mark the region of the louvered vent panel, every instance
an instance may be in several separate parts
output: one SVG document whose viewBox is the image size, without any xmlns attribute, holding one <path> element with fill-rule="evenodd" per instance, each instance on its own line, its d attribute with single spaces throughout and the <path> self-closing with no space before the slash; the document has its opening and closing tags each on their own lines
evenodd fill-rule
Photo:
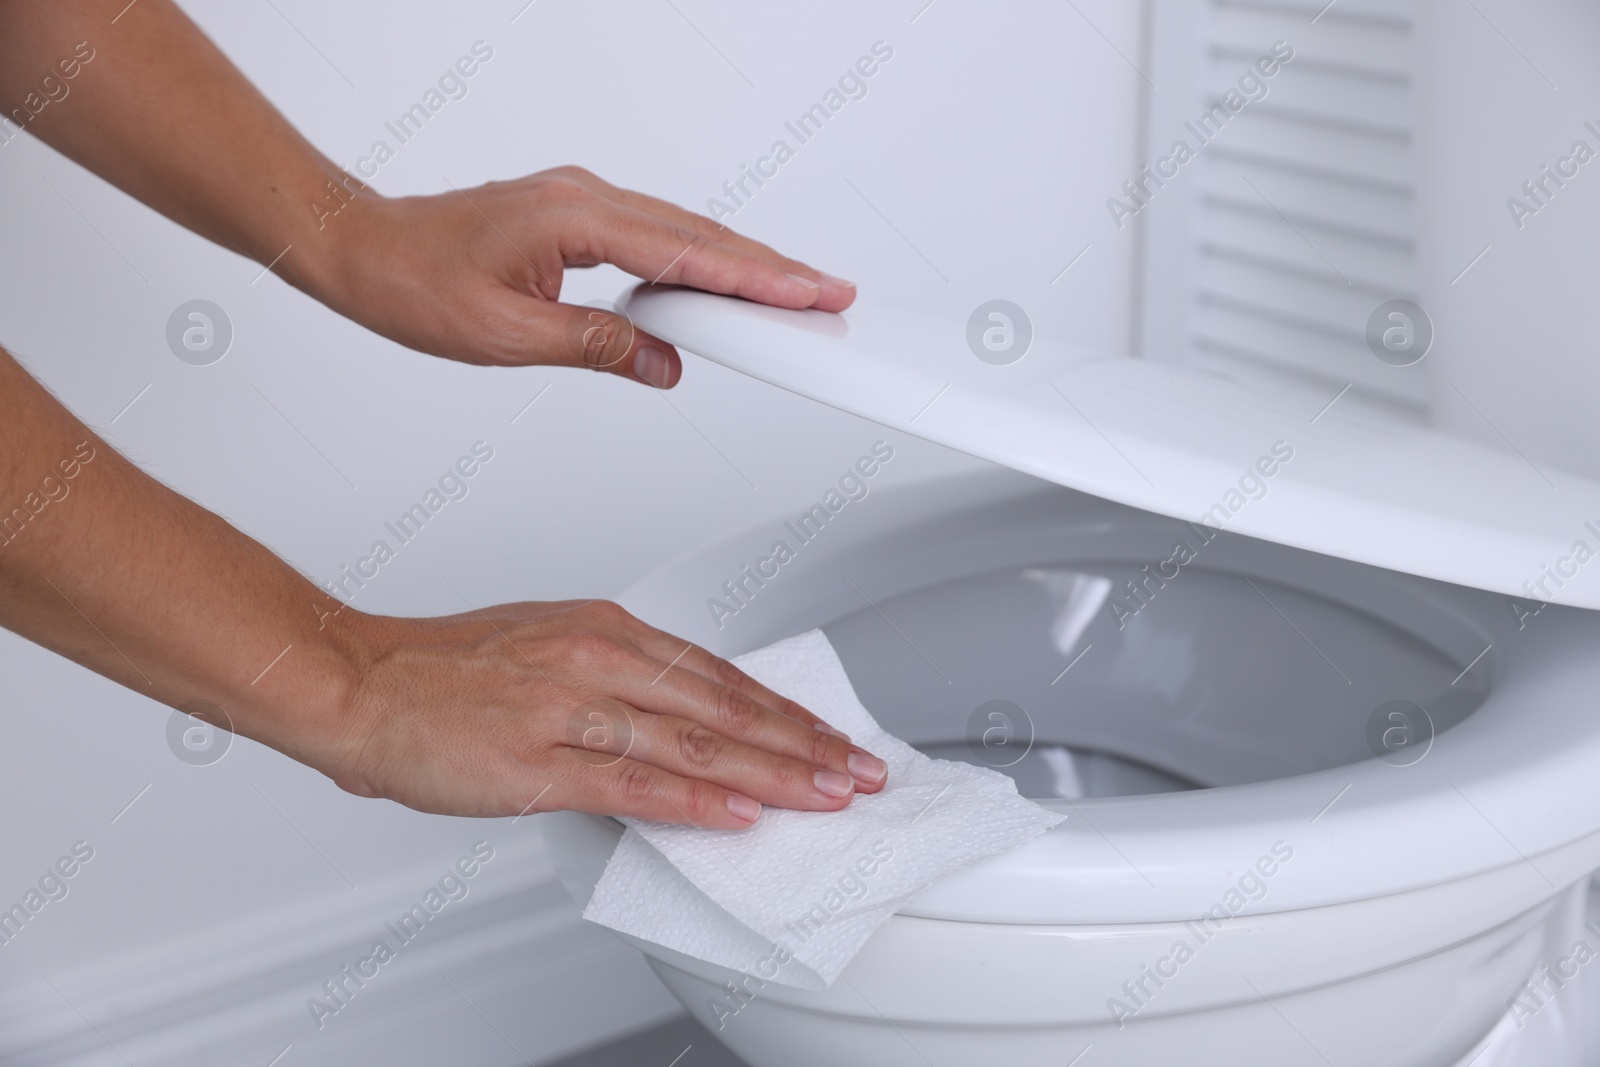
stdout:
<svg viewBox="0 0 1600 1067">
<path fill-rule="evenodd" d="M 1296 56 L 1270 84 L 1266 98 L 1249 103 L 1201 153 L 1198 198 L 1193 218 L 1194 272 L 1190 346 L 1195 363 L 1228 372 L 1243 364 L 1319 380 L 1335 392 L 1347 384 L 1419 409 L 1425 397 L 1419 375 L 1400 374 L 1375 358 L 1365 345 L 1365 323 L 1377 304 L 1392 298 L 1416 299 L 1415 193 L 1411 163 L 1412 5 L 1408 0 L 1338 0 L 1333 6 L 1266 0 L 1209 0 L 1200 88 L 1205 107 L 1218 105 L 1244 72 L 1279 39 L 1291 43 Z"/>
</svg>

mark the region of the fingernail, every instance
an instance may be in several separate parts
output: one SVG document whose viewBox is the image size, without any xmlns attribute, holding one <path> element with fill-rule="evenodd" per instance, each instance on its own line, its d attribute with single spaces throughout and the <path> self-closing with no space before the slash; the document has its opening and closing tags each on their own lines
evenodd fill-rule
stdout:
<svg viewBox="0 0 1600 1067">
<path fill-rule="evenodd" d="M 659 389 L 667 389 L 670 370 L 670 365 L 667 354 L 656 348 L 646 346 L 639 349 L 635 354 L 633 368 L 635 375 L 644 382 Z"/>
<path fill-rule="evenodd" d="M 851 795 L 854 791 L 854 783 L 849 776 L 832 771 L 820 769 L 814 772 L 814 783 L 818 791 L 833 798 L 841 798 Z"/>
<path fill-rule="evenodd" d="M 847 741 L 851 740 L 849 735 L 825 723 L 818 722 L 814 728 L 819 731 Z"/>
<path fill-rule="evenodd" d="M 851 752 L 847 759 L 847 765 L 852 776 L 858 780 L 871 784 L 881 781 L 887 776 L 887 765 L 880 759 L 863 752 Z"/>
<path fill-rule="evenodd" d="M 823 279 L 835 285 L 847 288 L 856 288 L 855 283 L 851 281 L 827 274 L 823 274 Z"/>
<path fill-rule="evenodd" d="M 818 290 L 820 287 L 819 283 L 808 278 L 792 273 L 786 275 L 793 281 L 810 290 Z"/>
<path fill-rule="evenodd" d="M 729 793 L 727 800 L 727 806 L 732 815 L 744 822 L 754 822 L 761 813 L 761 805 L 751 798 L 738 794 Z"/>
</svg>

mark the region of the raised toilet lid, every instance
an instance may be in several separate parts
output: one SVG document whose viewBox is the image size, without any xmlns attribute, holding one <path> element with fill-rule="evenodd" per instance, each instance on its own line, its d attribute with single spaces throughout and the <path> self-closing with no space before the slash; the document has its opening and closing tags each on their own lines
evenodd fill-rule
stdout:
<svg viewBox="0 0 1600 1067">
<path fill-rule="evenodd" d="M 1216 902 L 1218 869 L 1237 876 L 1283 839 L 1297 849 L 1293 875 L 1242 912 L 1268 912 L 1320 906 L 1427 887 L 1489 870 L 1510 869 L 1532 901 L 1600 864 L 1600 656 L 1600 613 L 1545 611 L 1533 636 L 1522 638 L 1504 601 L 1471 589 L 1528 599 L 1527 583 L 1544 580 L 1556 604 L 1600 609 L 1600 567 L 1575 560 L 1575 542 L 1600 550 L 1600 485 L 1570 473 L 1379 414 L 1335 396 L 1244 383 L 1154 362 L 1039 347 L 1009 367 L 985 364 L 968 349 L 964 323 L 863 303 L 842 315 L 781 310 L 694 291 L 641 285 L 626 296 L 624 309 L 643 328 L 683 348 L 760 379 L 894 428 L 1095 496 L 1191 522 L 1210 514 L 1228 530 L 1335 557 L 1464 586 L 1454 597 L 1497 643 L 1483 661 L 1497 681 L 1482 709 L 1437 740 L 1430 757 L 1403 769 L 1373 760 L 1283 780 L 1185 793 L 1077 801 L 1077 816 L 1022 849 L 940 881 L 902 911 L 933 918 L 1016 923 L 1128 922 L 1191 918 Z M 1247 500 L 1240 481 L 1268 486 L 1264 496 Z M 1063 871 L 1082 876 L 1063 896 Z"/>
<path fill-rule="evenodd" d="M 1573 556 L 1577 541 L 1600 553 L 1600 484 L 1510 451 L 1500 451 L 1370 411 L 1347 396 L 1246 383 L 1149 360 L 1109 357 L 1036 343 L 1018 363 L 997 367 L 974 357 L 961 317 L 938 318 L 863 301 L 843 314 L 784 310 L 692 290 L 638 285 L 625 298 L 624 309 L 641 328 L 715 362 L 886 426 L 1109 500 L 1192 522 L 1209 514 L 1228 530 L 1312 551 L 1503 594 L 1600 609 L 1600 565 L 1582 566 Z M 1250 500 L 1238 485 L 1259 462 L 1272 471 L 1264 498 Z M 1526 585 L 1543 580 L 1548 597 Z"/>
</svg>

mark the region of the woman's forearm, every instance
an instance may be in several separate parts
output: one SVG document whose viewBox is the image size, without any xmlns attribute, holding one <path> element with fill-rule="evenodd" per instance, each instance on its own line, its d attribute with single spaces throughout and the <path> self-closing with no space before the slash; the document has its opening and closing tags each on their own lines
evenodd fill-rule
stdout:
<svg viewBox="0 0 1600 1067">
<path fill-rule="evenodd" d="M 315 293 L 336 235 L 323 225 L 315 206 L 327 202 L 330 182 L 339 183 L 342 197 L 361 187 L 301 136 L 170 0 L 8 0 L 0 4 L 0 96 L 6 135 L 15 136 L 20 127 L 173 220 L 218 243 L 264 264 L 277 260 L 274 269 L 292 283 Z"/>
<path fill-rule="evenodd" d="M 220 707 L 238 731 L 304 760 L 312 747 L 334 744 L 361 659 L 357 637 L 363 616 L 341 605 L 245 534 L 136 469 L 69 413 L 9 356 L 0 350 L 0 579 L 0 624 L 156 700 L 213 719 Z"/>
</svg>

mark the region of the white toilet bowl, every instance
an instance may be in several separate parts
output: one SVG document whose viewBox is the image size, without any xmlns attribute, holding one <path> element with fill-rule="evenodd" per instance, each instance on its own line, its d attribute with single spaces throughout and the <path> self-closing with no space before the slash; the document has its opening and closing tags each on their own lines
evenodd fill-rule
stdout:
<svg viewBox="0 0 1600 1067">
<path fill-rule="evenodd" d="M 731 656 L 819 625 L 827 632 L 863 701 L 888 730 L 936 755 L 1003 765 L 1023 790 L 1069 818 L 1023 848 L 932 883 L 889 920 L 827 991 L 797 992 L 638 944 L 675 995 L 755 1067 L 828 1063 L 925 1067 L 1195 1064 L 1237 1067 L 1445 1067 L 1484 1052 L 1480 1067 L 1507 1063 L 1475 1047 L 1498 1022 L 1558 1017 L 1582 928 L 1584 889 L 1600 861 L 1600 483 L 1458 439 L 1315 383 L 1219 376 L 1152 359 L 1113 358 L 1038 344 L 1003 367 L 974 357 L 957 319 L 867 303 L 840 316 L 766 308 L 711 295 L 644 286 L 627 297 L 626 310 L 651 333 L 758 379 L 1007 467 L 872 495 L 848 505 L 758 584 L 747 566 L 770 555 L 789 515 L 678 560 L 630 590 L 622 601 L 649 622 Z M 598 877 L 620 830 L 610 820 L 566 815 L 548 824 L 562 876 L 582 899 Z M 737 612 L 707 607 L 737 592 Z"/>
<path fill-rule="evenodd" d="M 1170 520 L 1000 469 L 876 493 L 833 524 L 718 629 L 704 603 L 740 565 L 767 552 L 776 522 L 711 545 L 644 580 L 621 599 L 638 616 L 730 656 L 818 625 L 829 634 L 862 699 L 888 730 L 934 754 L 1006 768 L 1025 792 L 1070 817 L 1030 845 L 933 884 L 879 930 L 831 989 L 813 993 L 765 983 L 635 940 L 675 996 L 753 1067 L 1160 1064 L 1442 1067 L 1458 1062 L 1504 1015 L 1539 965 L 1570 950 L 1588 876 L 1600 863 L 1600 616 L 1550 605 L 1531 618 L 1505 597 Z M 621 830 L 615 821 L 565 813 L 546 823 L 559 869 L 576 896 L 585 900 Z M 1180 541 L 1194 551 L 1173 576 L 1151 580 L 1145 564 L 1169 558 Z"/>
</svg>

